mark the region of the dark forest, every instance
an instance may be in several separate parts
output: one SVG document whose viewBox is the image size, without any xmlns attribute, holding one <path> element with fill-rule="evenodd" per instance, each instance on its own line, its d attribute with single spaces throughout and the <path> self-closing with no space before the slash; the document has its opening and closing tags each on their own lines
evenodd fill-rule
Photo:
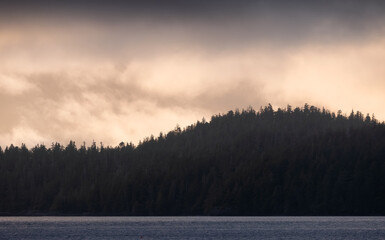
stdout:
<svg viewBox="0 0 385 240">
<path fill-rule="evenodd" d="M 385 124 L 368 115 L 352 111 L 349 116 L 305 104 L 302 108 L 293 108 L 289 105 L 284 109 L 274 110 L 270 104 L 257 111 L 250 108 L 212 116 L 209 122 L 204 119 L 183 129 L 178 126 L 172 131 L 155 137 L 148 137 L 137 145 L 123 142 L 115 147 L 105 146 L 101 143 L 88 146 L 84 143 L 78 145 L 71 141 L 67 146 L 53 142 L 51 146 L 39 145 L 29 149 L 24 145 L 0 148 L 0 214 L 5 215 L 385 215 Z"/>
</svg>

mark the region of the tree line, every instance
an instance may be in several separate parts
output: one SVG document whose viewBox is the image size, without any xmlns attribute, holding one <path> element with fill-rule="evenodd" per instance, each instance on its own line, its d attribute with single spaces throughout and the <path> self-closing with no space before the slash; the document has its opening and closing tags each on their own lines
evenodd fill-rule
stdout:
<svg viewBox="0 0 385 240">
<path fill-rule="evenodd" d="M 204 119 L 182 129 L 178 126 L 166 134 L 161 133 L 158 137 L 148 137 L 136 146 L 131 143 L 121 143 L 115 147 L 93 144 L 89 147 L 84 144 L 77 146 L 72 140 L 67 146 L 55 143 L 48 147 L 42 144 L 29 149 L 23 144 L 19 146 L 10 145 L 4 149 L 0 148 L 0 215 L 32 215 L 36 214 L 57 215 L 67 214 L 74 215 L 385 215 L 385 124 L 368 115 L 352 111 L 348 116 L 306 104 L 302 107 L 293 108 L 289 105 L 284 109 L 274 110 L 270 104 L 256 111 L 251 108 L 215 115 L 208 122 Z"/>
</svg>

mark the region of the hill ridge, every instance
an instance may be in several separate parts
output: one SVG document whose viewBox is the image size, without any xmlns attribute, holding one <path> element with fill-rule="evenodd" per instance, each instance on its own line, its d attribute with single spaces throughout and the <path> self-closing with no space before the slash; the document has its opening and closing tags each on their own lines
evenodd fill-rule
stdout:
<svg viewBox="0 0 385 240">
<path fill-rule="evenodd" d="M 306 104 L 302 107 L 275 110 L 270 104 L 257 111 L 251 108 L 211 116 L 209 123 L 204 119 L 183 129 L 177 126 L 174 130 L 156 137 L 148 137 L 137 146 L 123 142 L 116 147 L 97 147 L 94 142 L 89 148 L 84 145 L 78 147 L 72 140 L 66 147 L 55 142 L 49 147 L 38 145 L 32 148 L 10 146 L 0 150 L 0 191 L 4 193 L 0 198 L 0 211 L 4 214 L 15 214 L 24 215 L 40 213 L 51 214 L 132 215 L 385 215 L 385 209 L 385 134 L 385 125 L 374 118 L 359 112 L 353 112 L 347 116 Z"/>
</svg>

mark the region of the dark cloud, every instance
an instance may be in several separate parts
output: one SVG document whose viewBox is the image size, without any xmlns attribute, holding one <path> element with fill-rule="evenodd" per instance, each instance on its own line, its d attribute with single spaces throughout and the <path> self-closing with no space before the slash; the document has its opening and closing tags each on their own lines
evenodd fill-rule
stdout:
<svg viewBox="0 0 385 240">
<path fill-rule="evenodd" d="M 350 0 L 336 0 L 314 1 L 295 0 L 291 1 L 283 0 L 274 1 L 258 0 L 237 1 L 233 0 L 214 0 L 210 1 L 196 0 L 168 0 L 160 1 L 156 0 L 112 1 L 49 1 L 40 0 L 36 1 L 10 1 L 2 3 L 0 11 L 0 25 L 13 25 L 23 21 L 28 23 L 38 21 L 33 26 L 42 28 L 50 24 L 58 26 L 56 31 L 65 31 L 79 25 L 85 25 L 95 32 L 85 30 L 91 37 L 85 37 L 80 33 L 71 33 L 78 44 L 83 39 L 84 46 L 79 51 L 85 51 L 89 50 L 103 54 L 109 54 L 114 51 L 118 53 L 135 54 L 135 45 L 147 46 L 138 50 L 142 56 L 147 51 L 151 53 L 160 50 L 161 46 L 174 47 L 174 49 L 194 45 L 198 47 L 204 46 L 205 50 L 237 50 L 244 46 L 261 45 L 275 47 L 288 47 L 317 42 L 334 44 L 338 41 L 357 41 L 383 32 L 385 19 L 385 1 L 373 0 L 366 1 Z M 99 34 L 97 29 L 103 29 Z M 130 49 L 124 48 L 131 45 Z"/>
<path fill-rule="evenodd" d="M 310 18 L 319 15 L 355 19 L 363 17 L 378 16 L 384 14 L 385 1 L 375 0 L 362 1 L 356 0 L 332 0 L 316 1 L 294 0 L 290 1 L 284 0 L 269 1 L 263 0 L 186 0 L 132 0 L 128 1 L 118 0 L 78 0 L 56 1 L 45 0 L 27 1 L 14 1 L 2 1 L 1 13 L 16 14 L 19 12 L 26 13 L 42 13 L 54 15 L 58 13 L 66 13 L 70 15 L 81 15 L 113 17 L 121 17 L 126 18 L 142 16 L 147 17 L 162 17 L 174 19 L 195 18 L 214 19 L 218 17 L 229 18 L 233 18 L 242 17 L 242 15 L 262 15 L 276 12 L 282 15 L 294 15 L 302 13 L 308 14 Z"/>
</svg>

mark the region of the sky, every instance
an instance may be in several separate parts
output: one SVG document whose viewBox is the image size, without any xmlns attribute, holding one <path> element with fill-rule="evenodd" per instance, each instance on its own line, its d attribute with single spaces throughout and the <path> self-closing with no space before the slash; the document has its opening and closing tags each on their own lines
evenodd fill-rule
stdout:
<svg viewBox="0 0 385 240">
<path fill-rule="evenodd" d="M 49 146 L 53 141 L 66 144 L 72 139 L 79 145 L 95 142 L 116 147 L 121 141 L 137 143 L 152 134 L 156 136 L 174 129 L 177 124 L 183 128 L 205 117 L 208 121 L 212 115 L 249 107 L 257 109 L 270 103 L 275 107 L 302 106 L 306 103 L 334 111 L 341 110 L 348 115 L 352 110 L 372 114 L 381 121 L 385 120 L 385 1 L 331 0 L 320 1 L 204 0 L 80 1 L 31 1 L 5 1 L 0 4 L 0 146 L 19 145 L 24 142 L 29 148 L 41 143 Z"/>
</svg>

